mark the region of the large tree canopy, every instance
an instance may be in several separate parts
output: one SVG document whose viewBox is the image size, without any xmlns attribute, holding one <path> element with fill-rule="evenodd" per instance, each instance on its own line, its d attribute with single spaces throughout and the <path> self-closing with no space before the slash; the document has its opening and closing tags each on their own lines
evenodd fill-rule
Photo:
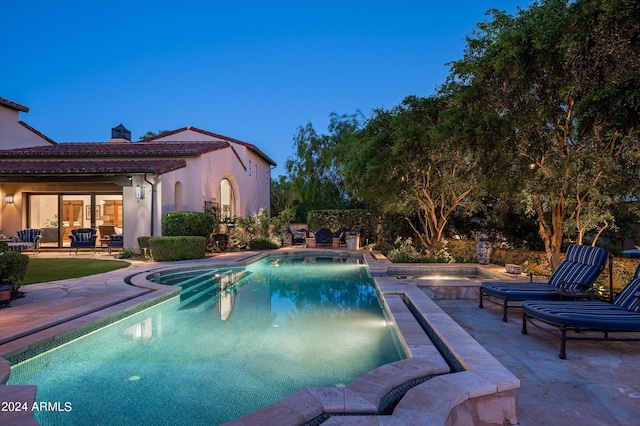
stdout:
<svg viewBox="0 0 640 426">
<path fill-rule="evenodd" d="M 348 188 L 357 196 L 367 200 L 384 212 L 400 213 L 410 225 L 425 248 L 435 247 L 442 239 L 448 219 L 456 209 L 473 207 L 471 192 L 480 188 L 476 172 L 477 162 L 469 147 L 451 137 L 440 114 L 446 109 L 447 101 L 440 97 L 420 98 L 410 95 L 397 107 L 391 110 L 376 110 L 363 129 L 350 138 L 344 159 L 344 173 Z"/>
<path fill-rule="evenodd" d="M 287 162 L 288 180 L 276 186 L 293 188 L 302 211 L 344 207 L 355 203 L 402 215 L 426 248 L 439 244 L 454 213 L 478 211 L 480 200 L 493 212 L 510 216 L 525 214 L 535 222 L 552 270 L 559 264 L 562 245 L 568 238 L 579 243 L 595 243 L 604 232 L 615 230 L 625 212 L 637 209 L 640 184 L 640 3 L 636 0 L 540 0 L 512 15 L 494 9 L 469 37 L 463 58 L 452 63 L 450 75 L 437 94 L 429 97 L 409 96 L 396 107 L 375 110 L 363 125 L 358 115 L 341 117 L 333 113 L 328 135 L 318 135 L 310 124 L 300 128 L 295 138 L 296 156 Z"/>
<path fill-rule="evenodd" d="M 496 147 L 506 156 L 511 155 L 511 169 L 504 174 L 519 173 L 522 184 L 521 196 L 530 212 L 537 217 L 539 229 L 552 270 L 559 264 L 561 246 L 569 222 L 579 239 L 592 230 L 599 232 L 612 225 L 613 219 L 609 206 L 616 194 L 613 190 L 621 182 L 637 179 L 638 169 L 629 162 L 637 159 L 637 127 L 640 96 L 638 57 L 639 6 L 636 1 L 616 0 L 610 2 L 550 0 L 537 3 L 513 16 L 493 10 L 493 21 L 479 24 L 477 33 L 468 38 L 468 46 L 463 59 L 453 64 L 449 84 L 461 88 L 457 95 L 464 98 L 468 108 L 493 116 L 497 114 L 508 123 L 509 132 L 496 135 Z"/>
<path fill-rule="evenodd" d="M 285 166 L 289 177 L 289 187 L 295 191 L 296 221 L 306 221 L 307 211 L 325 209 L 338 209 L 352 206 L 351 197 L 347 191 L 340 167 L 341 150 L 345 143 L 345 139 L 360 126 L 360 114 L 346 115 L 340 115 L 333 113 L 330 120 L 329 129 L 329 134 L 318 134 L 311 123 L 299 128 L 294 138 L 295 155 L 287 159 Z M 280 181 L 279 188 L 285 183 Z"/>
</svg>

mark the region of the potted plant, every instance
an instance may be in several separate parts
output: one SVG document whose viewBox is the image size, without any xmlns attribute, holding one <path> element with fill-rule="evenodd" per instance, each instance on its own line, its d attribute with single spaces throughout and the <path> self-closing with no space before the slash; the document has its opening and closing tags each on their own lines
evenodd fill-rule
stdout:
<svg viewBox="0 0 640 426">
<path fill-rule="evenodd" d="M 11 296 L 13 288 L 13 285 L 10 283 L 6 283 L 2 282 L 4 283 L 0 283 L 0 306 L 4 306 L 8 305 L 11 300 Z"/>
<path fill-rule="evenodd" d="M 6 306 L 13 299 L 24 297 L 23 293 L 19 291 L 23 281 L 26 271 L 28 265 L 29 257 L 20 253 L 14 252 L 5 252 L 0 255 L 0 306 Z"/>
</svg>

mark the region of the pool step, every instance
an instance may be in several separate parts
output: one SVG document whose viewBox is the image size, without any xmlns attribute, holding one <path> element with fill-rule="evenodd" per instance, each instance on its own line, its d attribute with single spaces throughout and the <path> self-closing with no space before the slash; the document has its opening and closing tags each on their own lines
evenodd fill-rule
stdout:
<svg viewBox="0 0 640 426">
<path fill-rule="evenodd" d="M 202 281 L 189 280 L 192 284 L 182 288 L 181 297 L 180 310 L 185 309 L 194 310 L 192 309 L 202 310 L 207 309 L 214 305 L 219 299 L 221 287 L 226 278 L 230 278 L 225 284 L 229 286 L 236 286 L 242 281 L 248 277 L 251 273 L 247 271 L 228 270 L 223 272 L 217 271 L 213 274 L 204 274 L 198 277 Z"/>
<path fill-rule="evenodd" d="M 209 284 L 209 279 L 210 277 L 213 281 L 220 280 L 221 277 L 226 276 L 234 272 L 231 268 L 227 270 L 218 270 L 208 271 L 202 274 L 193 277 L 179 283 L 179 285 L 182 289 L 181 293 L 184 294 L 191 291 L 198 289 Z"/>
<path fill-rule="evenodd" d="M 182 307 L 202 296 L 203 294 L 208 293 L 220 285 L 222 278 L 228 276 L 234 272 L 233 270 L 215 270 L 213 271 L 207 271 L 206 273 L 196 276 L 184 281 L 179 284 L 182 289 L 180 294 Z"/>
</svg>

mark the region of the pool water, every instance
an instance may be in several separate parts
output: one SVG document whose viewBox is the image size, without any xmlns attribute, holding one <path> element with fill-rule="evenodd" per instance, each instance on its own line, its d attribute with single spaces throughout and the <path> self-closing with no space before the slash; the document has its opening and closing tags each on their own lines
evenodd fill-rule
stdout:
<svg viewBox="0 0 640 426">
<path fill-rule="evenodd" d="M 343 386 L 368 370 L 407 357 L 395 340 L 395 329 L 387 325 L 376 295 L 375 286 L 365 266 L 341 259 L 307 258 L 268 258 L 244 269 L 190 270 L 153 278 L 157 281 L 179 281 L 185 283 L 180 296 L 127 318 L 13 367 L 9 384 L 37 384 L 37 402 L 60 403 L 61 411 L 36 411 L 35 416 L 40 424 L 88 425 L 129 425 L 217 424 L 229 421 L 274 402 L 305 387 Z"/>
</svg>

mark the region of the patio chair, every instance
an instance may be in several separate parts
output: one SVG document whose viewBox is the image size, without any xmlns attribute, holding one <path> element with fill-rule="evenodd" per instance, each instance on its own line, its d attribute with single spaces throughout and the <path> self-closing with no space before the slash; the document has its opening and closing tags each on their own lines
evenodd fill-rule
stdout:
<svg viewBox="0 0 640 426">
<path fill-rule="evenodd" d="M 291 233 L 291 242 L 292 246 L 297 244 L 304 245 L 307 237 L 309 236 L 309 231 L 306 229 L 302 228 L 292 232 L 289 228 L 288 232 Z"/>
<path fill-rule="evenodd" d="M 71 230 L 72 235 L 69 236 L 71 243 L 70 255 L 74 248 L 76 249 L 76 254 L 78 253 L 78 249 L 83 248 L 90 248 L 95 254 L 95 250 L 98 230 L 94 228 L 80 228 Z"/>
<path fill-rule="evenodd" d="M 112 248 L 123 248 L 123 236 L 121 235 L 110 235 L 108 238 L 108 251 L 110 255 L 112 252 Z"/>
<path fill-rule="evenodd" d="M 320 228 L 319 230 L 315 232 L 316 246 L 332 246 L 333 237 L 333 233 L 327 228 Z"/>
<path fill-rule="evenodd" d="M 620 337 L 610 336 L 610 333 L 640 333 L 640 264 L 632 279 L 615 298 L 612 303 L 597 301 L 571 302 L 561 301 L 526 301 L 522 303 L 523 316 L 522 333 L 527 335 L 527 320 L 534 326 L 540 326 L 536 321 L 550 325 L 558 329 L 561 343 L 559 357 L 566 360 L 566 340 L 614 341 L 640 341 L 640 336 L 633 338 L 626 334 Z M 539 327 L 545 331 L 557 335 L 556 330 Z M 595 336 L 591 332 L 598 332 L 603 333 L 603 337 Z M 567 335 L 568 331 L 574 334 Z"/>
<path fill-rule="evenodd" d="M 338 247 L 342 245 L 346 245 L 346 231 L 344 228 L 340 228 L 333 233 L 333 238 L 338 240 L 337 243 Z"/>
<path fill-rule="evenodd" d="M 12 251 L 20 252 L 28 250 L 33 250 L 35 254 L 38 254 L 39 252 L 40 241 L 42 236 L 42 229 L 25 229 L 17 231 L 17 237 L 13 236 L 10 237 L 9 248 Z"/>
<path fill-rule="evenodd" d="M 479 307 L 483 309 L 483 299 L 487 298 L 490 303 L 503 304 L 503 321 L 507 322 L 507 310 L 511 307 L 519 307 L 524 300 L 556 300 L 562 297 L 561 294 L 586 295 L 594 282 L 604 269 L 609 256 L 607 251 L 597 247 L 570 245 L 564 259 L 546 283 L 534 282 L 498 281 L 485 282 L 481 285 L 479 293 Z M 518 305 L 510 305 L 509 302 L 518 302 Z M 493 298 L 503 300 L 497 303 Z"/>
</svg>

